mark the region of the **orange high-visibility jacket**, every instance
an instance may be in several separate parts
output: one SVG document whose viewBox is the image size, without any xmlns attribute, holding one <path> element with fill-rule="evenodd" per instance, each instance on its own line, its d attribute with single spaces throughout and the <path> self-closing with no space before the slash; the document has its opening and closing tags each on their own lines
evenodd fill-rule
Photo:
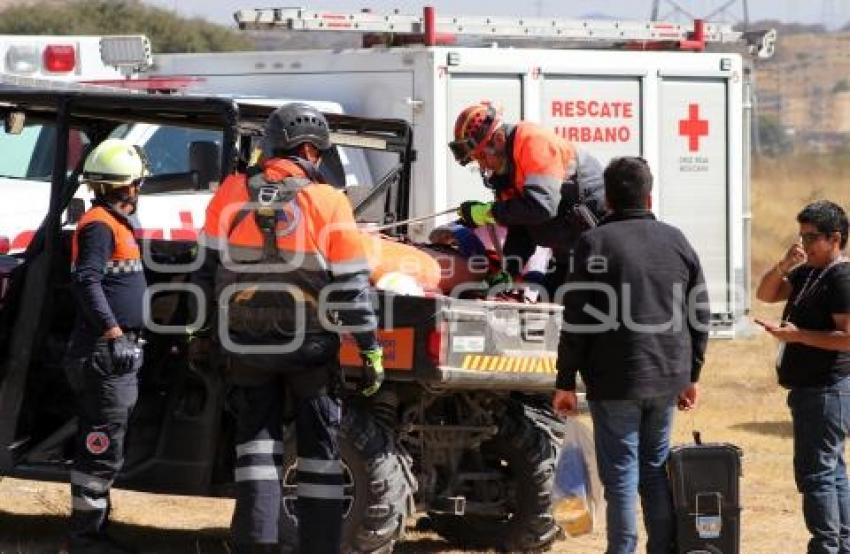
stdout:
<svg viewBox="0 0 850 554">
<path fill-rule="evenodd" d="M 492 212 L 497 222 L 510 228 L 504 255 L 520 256 L 526 261 L 537 246 L 552 247 L 555 257 L 565 259 L 582 229 L 580 223 L 573 219 L 573 206 L 580 202 L 585 204 L 600 218 L 604 213 L 604 193 L 601 167 L 598 161 L 551 131 L 531 122 L 521 122 L 507 128 L 509 154 L 509 173 L 502 183 L 496 183 L 496 200 Z"/>
<path fill-rule="evenodd" d="M 105 205 L 96 204 L 85 213 L 78 223 L 72 239 L 72 265 L 71 280 L 80 310 L 79 331 L 87 335 L 97 337 L 110 328 L 120 325 L 123 329 L 139 330 L 143 325 L 143 299 L 146 286 L 139 246 L 134 237 L 132 226 L 126 218 Z"/>
<path fill-rule="evenodd" d="M 105 225 L 111 231 L 114 241 L 113 250 L 107 264 L 104 268 L 104 273 L 118 273 L 127 267 L 136 266 L 141 270 L 141 260 L 140 249 L 132 230 L 129 226 L 118 221 L 105 207 L 96 205 L 85 213 L 80 219 L 75 230 L 72 243 L 72 263 L 75 264 L 79 255 L 79 242 L 80 232 L 87 226 L 96 222 Z"/>
<path fill-rule="evenodd" d="M 305 170 L 294 161 L 286 159 L 270 159 L 262 163 L 262 176 L 269 185 L 289 179 L 301 180 L 302 184 L 291 200 L 276 205 L 277 213 L 274 229 L 276 252 L 269 258 L 265 237 L 255 218 L 246 175 L 227 176 L 208 205 L 205 223 L 200 239 L 201 244 L 216 253 L 221 265 L 216 273 L 216 287 L 219 298 L 229 285 L 238 284 L 247 290 L 258 284 L 260 293 L 239 292 L 229 296 L 231 316 L 238 312 L 234 305 L 245 304 L 243 321 L 230 321 L 236 331 L 263 333 L 272 330 L 286 334 L 303 325 L 309 333 L 328 332 L 328 325 L 323 323 L 325 309 L 321 305 L 323 288 L 333 285 L 334 292 L 323 300 L 346 303 L 346 308 L 334 307 L 343 323 L 360 329 L 354 334 L 359 343 L 374 345 L 376 321 L 368 296 L 368 263 L 350 205 L 345 194 L 326 184 L 309 182 Z M 291 311 L 305 309 L 306 320 L 292 319 Z M 245 210 L 251 211 L 249 215 L 239 215 Z"/>
</svg>

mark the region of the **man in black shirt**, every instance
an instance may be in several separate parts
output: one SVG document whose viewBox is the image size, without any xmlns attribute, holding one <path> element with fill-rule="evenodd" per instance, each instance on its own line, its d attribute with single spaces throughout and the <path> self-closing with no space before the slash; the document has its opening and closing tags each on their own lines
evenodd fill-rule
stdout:
<svg viewBox="0 0 850 554">
<path fill-rule="evenodd" d="M 757 320 L 769 333 L 781 341 L 777 361 L 778 383 L 789 390 L 788 401 L 792 416 L 794 436 L 794 467 L 797 486 L 803 497 L 803 515 L 811 537 L 808 547 L 809 554 L 850 552 L 850 490 L 844 457 L 845 438 L 850 424 L 850 286 L 850 265 L 842 254 L 848 239 L 848 219 L 842 207 L 828 201 L 819 201 L 806 206 L 798 215 L 800 241 L 792 245 L 783 258 L 762 277 L 756 293 L 758 300 L 771 303 L 787 300 L 780 324 Z"/>
<path fill-rule="evenodd" d="M 608 545 L 607 553 L 630 554 L 637 550 L 636 499 L 640 493 L 647 535 L 648 554 L 669 554 L 674 540 L 673 510 L 666 470 L 671 428 L 675 409 L 689 410 L 697 404 L 697 386 L 707 341 L 709 320 L 708 298 L 700 262 L 695 252 L 680 230 L 656 220 L 650 210 L 652 178 L 648 165 L 640 158 L 617 158 L 604 171 L 605 200 L 610 212 L 597 227 L 584 232 L 576 244 L 575 264 L 566 284 L 571 288 L 564 296 L 563 326 L 557 361 L 558 372 L 552 409 L 566 415 L 576 410 L 576 372 L 582 373 L 594 427 L 594 440 L 600 474 L 605 490 Z"/>
</svg>

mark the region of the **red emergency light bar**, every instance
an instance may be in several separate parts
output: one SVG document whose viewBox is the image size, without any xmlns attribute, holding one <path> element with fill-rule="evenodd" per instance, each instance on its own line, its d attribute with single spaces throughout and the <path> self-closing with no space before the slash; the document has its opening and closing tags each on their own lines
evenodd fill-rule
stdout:
<svg viewBox="0 0 850 554">
<path fill-rule="evenodd" d="M 184 90 L 195 84 L 206 80 L 200 77 L 182 76 L 177 77 L 153 77 L 142 79 L 123 79 L 83 81 L 86 84 L 98 85 L 137 91 L 175 91 Z"/>
<path fill-rule="evenodd" d="M 76 67 L 76 48 L 72 45 L 66 45 L 54 44 L 46 46 L 43 52 L 42 60 L 44 70 L 54 73 L 66 73 L 74 71 Z"/>
</svg>

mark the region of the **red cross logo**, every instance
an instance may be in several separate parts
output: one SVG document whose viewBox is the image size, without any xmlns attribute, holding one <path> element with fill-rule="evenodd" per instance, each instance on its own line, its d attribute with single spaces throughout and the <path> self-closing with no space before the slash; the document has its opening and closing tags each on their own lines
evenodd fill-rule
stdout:
<svg viewBox="0 0 850 554">
<path fill-rule="evenodd" d="M 699 138 L 702 136 L 707 136 L 709 128 L 708 121 L 699 119 L 699 104 L 689 104 L 688 119 L 683 120 L 679 120 L 679 136 L 688 136 L 689 151 L 694 152 L 699 150 Z"/>
</svg>

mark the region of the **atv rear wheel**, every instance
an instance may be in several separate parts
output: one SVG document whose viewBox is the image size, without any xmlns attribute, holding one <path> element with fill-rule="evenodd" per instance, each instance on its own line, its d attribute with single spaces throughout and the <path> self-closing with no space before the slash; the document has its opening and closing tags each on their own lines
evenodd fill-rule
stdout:
<svg viewBox="0 0 850 554">
<path fill-rule="evenodd" d="M 340 448 L 344 471 L 345 497 L 342 553 L 390 553 L 394 543 L 402 537 L 406 518 L 412 514 L 414 485 L 407 461 L 397 448 L 390 431 L 379 425 L 364 407 L 346 404 L 340 437 Z M 295 464 L 296 458 L 295 442 L 290 438 L 285 447 L 283 495 L 280 536 L 283 552 L 297 553 L 296 476 Z"/>
<path fill-rule="evenodd" d="M 481 445 L 483 469 L 500 472 L 505 498 L 494 499 L 504 503 L 500 515 L 464 515 L 430 514 L 430 528 L 452 543 L 468 549 L 493 549 L 512 552 L 537 552 L 547 550 L 558 537 L 560 530 L 551 514 L 551 493 L 559 446 L 552 431 L 533 415 L 533 409 L 510 399 L 496 436 Z M 466 493 L 467 502 L 493 502 L 494 498 L 477 498 Z"/>
</svg>

